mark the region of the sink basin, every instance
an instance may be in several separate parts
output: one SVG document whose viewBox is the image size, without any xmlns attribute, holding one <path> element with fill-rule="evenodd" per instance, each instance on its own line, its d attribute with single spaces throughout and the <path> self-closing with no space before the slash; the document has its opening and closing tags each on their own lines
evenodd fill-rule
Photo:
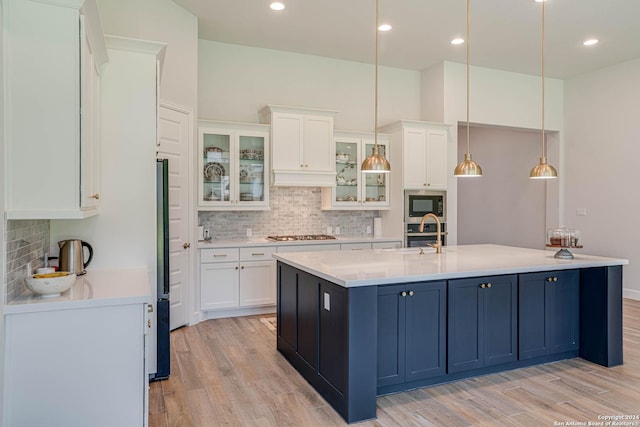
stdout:
<svg viewBox="0 0 640 427">
<path fill-rule="evenodd" d="M 424 254 L 428 254 L 436 252 L 435 248 L 427 247 L 417 248 L 419 247 L 413 247 L 411 248 L 406 248 L 388 249 L 384 249 L 384 251 L 388 252 L 404 254 L 420 254 L 420 249 L 422 249 Z"/>
</svg>

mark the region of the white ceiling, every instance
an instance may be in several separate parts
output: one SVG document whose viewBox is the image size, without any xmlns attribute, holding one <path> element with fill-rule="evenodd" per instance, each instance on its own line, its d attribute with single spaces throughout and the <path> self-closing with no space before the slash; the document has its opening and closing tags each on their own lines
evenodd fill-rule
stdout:
<svg viewBox="0 0 640 427">
<path fill-rule="evenodd" d="M 173 0 L 199 17 L 199 35 L 201 39 L 323 56 L 373 64 L 375 56 L 375 0 L 281 0 L 286 6 L 285 10 L 276 13 L 269 8 L 270 0 Z M 546 36 L 545 71 L 547 76 L 561 79 L 640 57 L 640 0 L 548 0 L 546 4 Z M 453 37 L 466 35 L 466 0 L 380 0 L 380 23 L 387 22 L 394 26 L 390 32 L 380 34 L 380 65 L 421 70 L 445 60 L 465 63 L 465 45 L 454 46 L 449 43 Z M 541 60 L 541 4 L 530 0 L 471 0 L 471 64 L 480 66 L 540 76 Z M 588 48 L 582 47 L 582 40 L 593 36 L 601 40 L 598 45 Z"/>
</svg>

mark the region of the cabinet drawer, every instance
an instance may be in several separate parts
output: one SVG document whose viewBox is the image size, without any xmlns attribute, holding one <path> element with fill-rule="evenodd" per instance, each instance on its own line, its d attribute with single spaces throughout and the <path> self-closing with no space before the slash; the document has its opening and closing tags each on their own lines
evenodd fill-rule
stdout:
<svg viewBox="0 0 640 427">
<path fill-rule="evenodd" d="M 341 244 L 341 250 L 358 250 L 371 249 L 371 243 L 346 243 Z"/>
<path fill-rule="evenodd" d="M 372 244 L 372 248 L 375 249 L 397 249 L 402 247 L 402 242 L 400 241 L 396 241 L 394 242 L 373 242 Z"/>
<path fill-rule="evenodd" d="M 240 260 L 243 261 L 272 260 L 272 256 L 276 251 L 276 246 L 272 247 L 252 247 L 240 248 Z"/>
<path fill-rule="evenodd" d="M 200 259 L 201 263 L 222 262 L 228 262 L 239 261 L 239 252 L 238 248 L 212 248 L 210 249 L 202 249 Z"/>
</svg>

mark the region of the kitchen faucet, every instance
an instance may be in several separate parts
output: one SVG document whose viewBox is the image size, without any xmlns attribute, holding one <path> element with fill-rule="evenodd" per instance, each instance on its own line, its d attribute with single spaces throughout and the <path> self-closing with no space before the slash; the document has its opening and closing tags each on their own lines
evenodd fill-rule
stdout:
<svg viewBox="0 0 640 427">
<path fill-rule="evenodd" d="M 423 232 L 425 220 L 429 217 L 434 219 L 436 223 L 437 229 L 436 243 L 429 243 L 430 246 L 436 249 L 437 254 L 442 254 L 441 231 L 441 225 L 440 221 L 436 215 L 432 213 L 427 213 L 422 217 L 419 228 L 419 232 Z"/>
</svg>

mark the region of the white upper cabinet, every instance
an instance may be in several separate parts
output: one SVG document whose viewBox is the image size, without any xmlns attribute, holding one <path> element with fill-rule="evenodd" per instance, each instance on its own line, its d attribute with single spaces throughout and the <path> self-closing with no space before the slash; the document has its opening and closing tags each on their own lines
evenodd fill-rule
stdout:
<svg viewBox="0 0 640 427">
<path fill-rule="evenodd" d="M 199 125 L 199 165 L 198 169 L 199 179 L 199 210 L 269 210 L 269 187 L 268 183 L 269 161 L 269 127 L 265 125 L 200 120 Z"/>
<path fill-rule="evenodd" d="M 447 190 L 447 151 L 449 126 L 443 124 L 414 121 L 401 121 L 394 124 L 380 128 L 386 132 L 392 132 L 394 137 L 399 136 L 402 141 L 402 157 L 403 189 L 410 189 Z"/>
<path fill-rule="evenodd" d="M 335 111 L 268 105 L 260 111 L 261 121 L 271 125 L 272 185 L 295 186 L 334 186 L 336 172 L 334 159 L 335 151 L 335 143 L 333 137 L 333 132 Z"/>
<path fill-rule="evenodd" d="M 99 145 L 100 65 L 107 61 L 107 53 L 95 1 L 63 0 L 4 0 L 5 48 L 4 70 L 6 79 L 5 114 L 6 132 L 6 203 L 8 219 L 85 218 L 96 214 L 100 199 L 99 184 Z"/>
<path fill-rule="evenodd" d="M 375 137 L 373 133 L 343 131 L 336 131 L 334 135 L 336 150 L 334 159 L 336 170 L 336 178 L 334 184 L 331 188 L 322 188 L 322 210 L 381 210 L 390 209 L 389 174 L 362 174 L 360 167 L 364 159 L 372 153 L 372 149 L 375 143 Z M 378 144 L 380 153 L 390 161 L 389 154 L 389 135 L 378 134 Z"/>
</svg>

